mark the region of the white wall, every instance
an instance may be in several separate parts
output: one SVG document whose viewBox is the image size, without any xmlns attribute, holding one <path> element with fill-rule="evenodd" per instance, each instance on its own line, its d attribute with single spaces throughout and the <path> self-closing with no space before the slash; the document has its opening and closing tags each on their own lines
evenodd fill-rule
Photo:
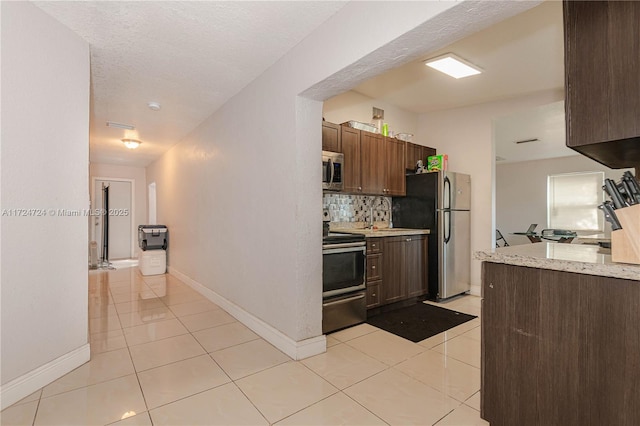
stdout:
<svg viewBox="0 0 640 426">
<path fill-rule="evenodd" d="M 157 182 L 158 220 L 169 226 L 171 267 L 213 291 L 295 343 L 321 336 L 321 214 L 322 199 L 320 168 L 315 166 L 320 157 L 322 101 L 350 89 L 366 79 L 439 48 L 520 11 L 535 6 L 538 2 L 385 2 L 375 3 L 349 2 L 346 6 L 227 103 L 187 137 L 147 169 L 147 180 Z"/>
<path fill-rule="evenodd" d="M 46 216 L 1 216 L 2 238 L 1 360 L 2 407 L 9 405 L 88 360 L 87 317 L 88 304 L 86 216 L 56 216 L 50 209 L 82 210 L 89 207 L 88 177 L 89 161 L 89 46 L 81 38 L 28 2 L 1 2 L 2 72 L 2 117 L 1 199 L 2 209 L 44 209 Z"/>
<path fill-rule="evenodd" d="M 134 230 L 132 233 L 132 245 L 135 249 L 131 252 L 135 254 L 138 246 L 137 239 L 137 227 L 138 225 L 147 223 L 147 193 L 146 168 L 97 163 L 90 163 L 90 185 L 93 185 L 93 179 L 97 177 L 105 178 L 126 179 L 131 179 L 135 180 L 134 187 L 134 195 L 135 209 L 133 217 L 134 221 Z"/>
<path fill-rule="evenodd" d="M 491 249 L 493 245 L 494 213 L 494 175 L 495 153 L 493 138 L 493 120 L 499 117 L 512 114 L 517 111 L 558 101 L 563 98 L 563 90 L 540 93 L 515 99 L 488 103 L 462 108 L 429 113 L 420 116 L 418 136 L 418 140 L 425 141 L 426 145 L 436 148 L 439 154 L 448 154 L 448 170 L 470 174 L 472 183 L 471 247 L 472 259 L 474 251 Z M 481 271 L 481 262 L 471 259 L 471 277 L 472 293 L 480 295 Z"/>
<path fill-rule="evenodd" d="M 408 111 L 402 109 L 389 103 L 363 95 L 354 91 L 349 91 L 326 100 L 323 105 L 323 116 L 327 121 L 338 124 L 352 120 L 368 123 L 375 123 L 372 120 L 372 107 L 383 108 L 385 117 L 383 121 L 389 125 L 389 129 L 396 133 L 407 133 L 416 134 L 418 126 L 418 114 Z M 413 143 L 421 143 L 414 138 Z"/>
<path fill-rule="evenodd" d="M 515 232 L 524 232 L 531 223 L 538 223 L 537 232 L 547 227 L 547 179 L 549 175 L 565 173 L 604 171 L 607 178 L 618 180 L 627 169 L 614 170 L 600 164 L 585 156 L 577 155 L 576 156 L 521 162 L 496 164 L 496 225 L 510 245 L 523 244 L 531 244 L 526 236 L 511 235 Z M 606 223 L 605 232 L 608 236 L 611 231 L 610 224 Z"/>
</svg>

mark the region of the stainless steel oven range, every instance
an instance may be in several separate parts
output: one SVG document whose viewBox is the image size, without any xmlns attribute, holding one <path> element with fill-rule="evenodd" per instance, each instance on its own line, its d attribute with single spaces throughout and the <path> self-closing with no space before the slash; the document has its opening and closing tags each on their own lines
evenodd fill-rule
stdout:
<svg viewBox="0 0 640 426">
<path fill-rule="evenodd" d="M 324 334 L 366 321 L 366 285 L 365 281 L 366 261 L 366 243 L 363 235 L 339 233 L 331 233 L 323 238 L 323 315 L 322 330 Z"/>
</svg>

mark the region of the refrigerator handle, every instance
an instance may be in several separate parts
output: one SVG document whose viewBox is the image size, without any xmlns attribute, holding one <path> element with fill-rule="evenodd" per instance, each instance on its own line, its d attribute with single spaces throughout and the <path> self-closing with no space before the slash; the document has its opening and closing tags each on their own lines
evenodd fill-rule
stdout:
<svg viewBox="0 0 640 426">
<path fill-rule="evenodd" d="M 450 241 L 451 233 L 451 211 L 444 211 L 444 214 L 443 219 L 445 219 L 445 227 L 444 231 L 445 231 L 444 239 L 444 243 L 446 244 Z"/>
<path fill-rule="evenodd" d="M 443 197 L 446 193 L 446 197 L 443 201 L 443 209 L 450 209 L 451 207 L 451 183 L 447 175 L 444 177 L 443 186 L 444 192 Z M 445 206 L 445 202 L 446 200 L 446 204 Z"/>
</svg>

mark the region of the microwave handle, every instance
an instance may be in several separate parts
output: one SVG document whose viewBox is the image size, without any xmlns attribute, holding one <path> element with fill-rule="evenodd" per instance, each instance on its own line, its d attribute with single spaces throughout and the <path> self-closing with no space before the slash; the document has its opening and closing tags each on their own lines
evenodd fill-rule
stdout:
<svg viewBox="0 0 640 426">
<path fill-rule="evenodd" d="M 332 160 L 329 157 L 328 161 L 328 165 L 330 172 L 329 183 L 332 184 L 333 184 L 334 178 L 334 169 Z"/>
</svg>

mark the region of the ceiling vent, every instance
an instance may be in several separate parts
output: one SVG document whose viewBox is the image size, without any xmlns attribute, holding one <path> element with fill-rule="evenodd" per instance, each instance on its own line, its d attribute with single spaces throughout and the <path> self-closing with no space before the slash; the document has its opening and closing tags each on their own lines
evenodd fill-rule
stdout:
<svg viewBox="0 0 640 426">
<path fill-rule="evenodd" d="M 513 143 L 518 144 L 529 143 L 539 141 L 539 139 L 537 138 L 531 138 L 533 139 L 528 139 L 524 140 L 516 141 Z"/>
<path fill-rule="evenodd" d="M 119 123 L 115 122 L 107 121 L 106 124 L 108 127 L 125 129 L 128 130 L 135 130 L 135 126 L 126 124 Z"/>
</svg>

